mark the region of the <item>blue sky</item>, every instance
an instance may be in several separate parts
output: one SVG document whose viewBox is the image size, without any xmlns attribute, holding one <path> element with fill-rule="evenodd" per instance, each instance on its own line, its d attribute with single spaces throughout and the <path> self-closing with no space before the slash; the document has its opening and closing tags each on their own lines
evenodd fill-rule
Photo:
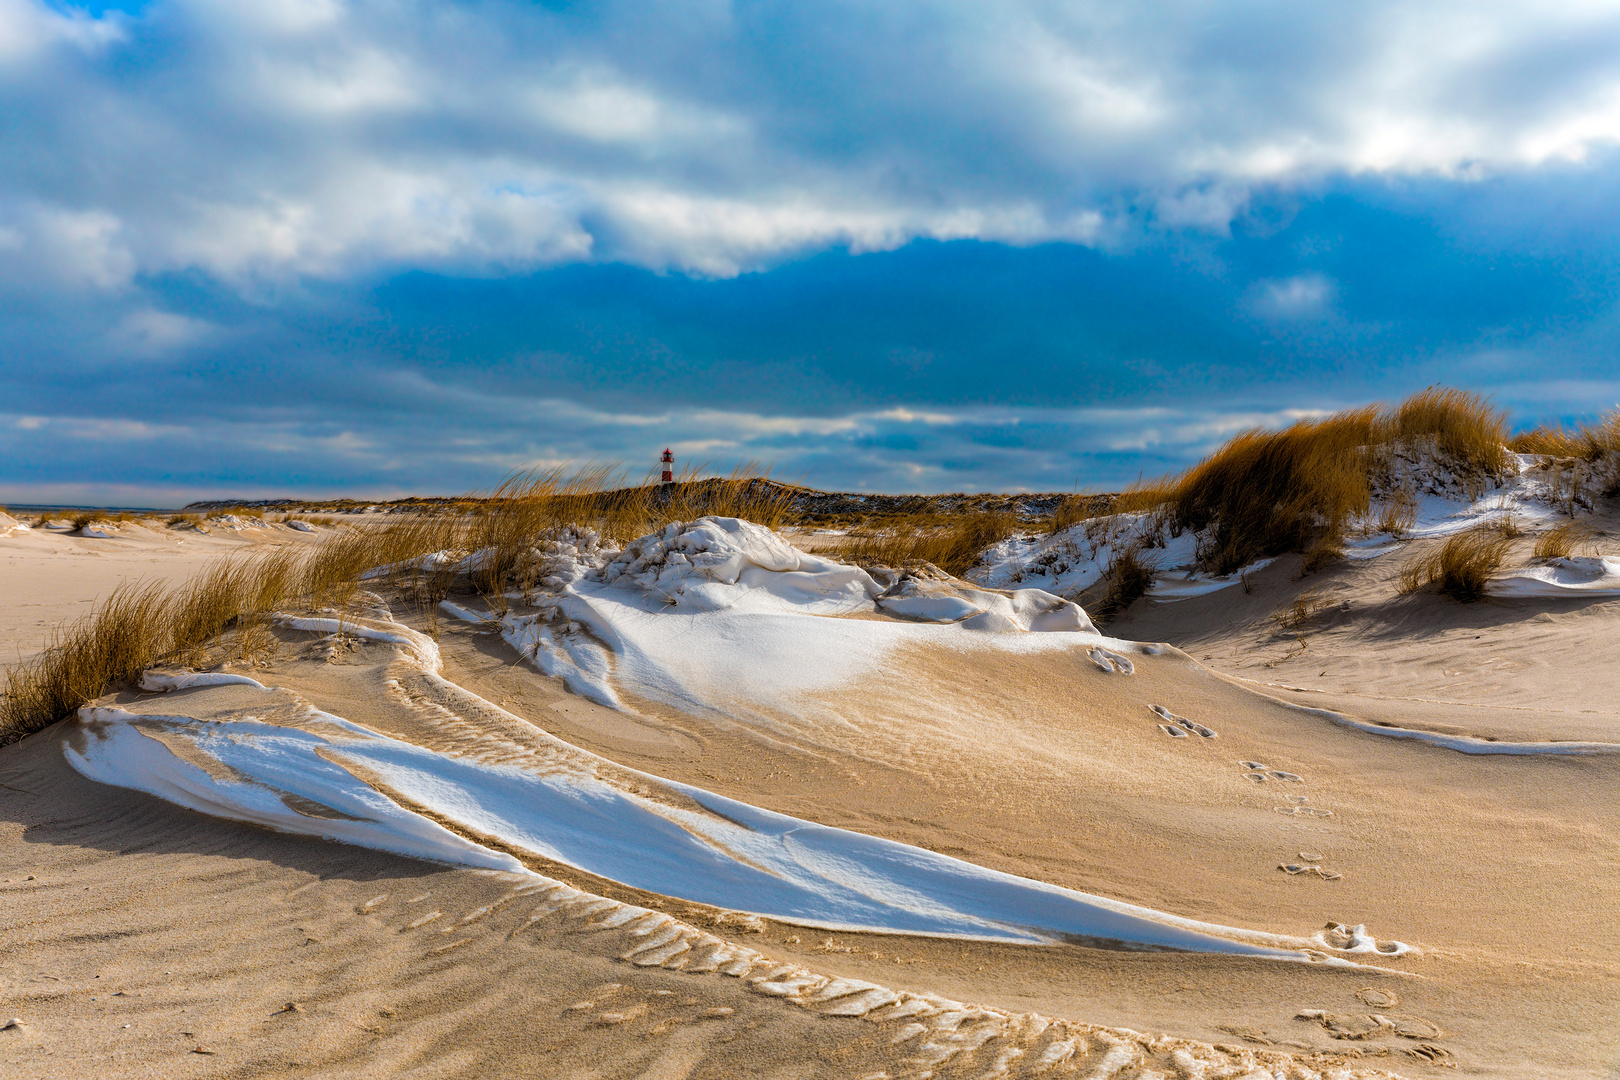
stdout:
<svg viewBox="0 0 1620 1080">
<path fill-rule="evenodd" d="M 778 475 L 826 488 L 901 491 L 1104 488 L 1185 465 L 1237 430 L 1449 383 L 1491 395 L 1519 424 L 1592 417 L 1620 403 L 1620 8 L 1598 4 L 1366 3 L 1343 9 L 1269 3 L 650 2 L 565 3 L 186 0 L 104 6 L 0 0 L 0 500 L 176 504 L 198 496 L 461 493 L 527 464 L 616 460 L 642 473 L 667 443 L 688 463 L 770 462 Z"/>
</svg>

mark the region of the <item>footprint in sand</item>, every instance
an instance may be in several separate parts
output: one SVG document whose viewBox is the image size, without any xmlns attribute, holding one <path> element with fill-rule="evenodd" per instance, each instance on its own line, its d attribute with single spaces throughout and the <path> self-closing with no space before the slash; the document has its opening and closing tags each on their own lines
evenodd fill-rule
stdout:
<svg viewBox="0 0 1620 1080">
<path fill-rule="evenodd" d="M 1287 805 L 1275 805 L 1272 809 L 1277 813 L 1287 816 L 1318 818 L 1328 818 L 1334 816 L 1331 810 L 1304 805 L 1306 801 L 1304 797 L 1298 797 L 1297 801 Z"/>
<path fill-rule="evenodd" d="M 1244 769 L 1244 777 L 1254 783 L 1265 783 L 1269 780 L 1287 783 L 1305 783 L 1304 777 L 1297 774 L 1272 768 L 1260 762 L 1244 760 L 1237 763 Z M 1290 814 L 1298 813 L 1303 816 L 1332 816 L 1330 811 L 1317 811 L 1281 806 L 1273 808 L 1281 813 Z M 1305 803 L 1307 799 L 1303 796 L 1286 796 L 1289 802 L 1296 805 Z"/>
<path fill-rule="evenodd" d="M 1431 1044 L 1426 1043 L 1413 1047 L 1402 1048 L 1402 1053 L 1410 1057 L 1436 1064 L 1449 1066 L 1453 1064 L 1449 1051 Z"/>
<path fill-rule="evenodd" d="M 1260 762 L 1244 760 L 1237 763 L 1245 770 L 1244 777 L 1255 783 L 1264 783 L 1269 780 L 1290 783 L 1304 783 L 1304 778 L 1298 774 L 1274 769 Z M 1332 811 L 1307 805 L 1308 797 L 1301 795 L 1286 795 L 1287 804 L 1272 806 L 1274 811 L 1285 816 L 1325 818 L 1334 816 Z"/>
<path fill-rule="evenodd" d="M 1394 990 L 1368 987 L 1357 990 L 1357 997 L 1367 1006 L 1379 1009 L 1387 1009 L 1397 1007 L 1400 1001 L 1398 994 Z"/>
<path fill-rule="evenodd" d="M 1297 1013 L 1296 1019 L 1317 1022 L 1333 1039 L 1358 1040 L 1388 1036 L 1396 1036 L 1413 1040 L 1431 1040 L 1440 1038 L 1445 1034 L 1438 1026 L 1423 1018 L 1376 1013 L 1357 1015 L 1331 1013 L 1323 1010 L 1311 1009 Z M 1450 1057 L 1446 1052 L 1437 1048 L 1430 1048 L 1439 1051 L 1440 1057 Z"/>
<path fill-rule="evenodd" d="M 1362 1040 L 1380 1037 L 1390 1033 L 1393 1026 L 1376 1015 L 1355 1015 L 1337 1014 L 1317 1009 L 1307 1009 L 1298 1013 L 1295 1019 L 1315 1022 L 1332 1038 L 1342 1040 Z"/>
<path fill-rule="evenodd" d="M 1134 665 L 1130 659 L 1113 651 L 1097 646 L 1093 646 L 1088 650 L 1087 655 L 1100 670 L 1109 673 L 1117 672 L 1123 674 L 1129 675 L 1134 673 Z"/>
<path fill-rule="evenodd" d="M 1180 737 L 1190 732 L 1205 738 L 1217 738 L 1217 733 L 1212 729 L 1171 712 L 1162 705 L 1153 704 L 1148 707 L 1153 713 L 1169 723 L 1160 725 L 1161 730 L 1174 737 Z M 1174 730 L 1176 727 L 1183 730 Z"/>
</svg>

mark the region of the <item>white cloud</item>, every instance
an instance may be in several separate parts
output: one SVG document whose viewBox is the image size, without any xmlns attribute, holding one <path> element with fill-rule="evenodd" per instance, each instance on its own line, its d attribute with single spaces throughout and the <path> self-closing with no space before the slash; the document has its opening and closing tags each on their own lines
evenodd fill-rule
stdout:
<svg viewBox="0 0 1620 1080">
<path fill-rule="evenodd" d="M 109 343 L 115 354 L 144 359 L 158 358 L 206 341 L 216 333 L 217 328 L 207 321 L 151 308 L 141 308 L 126 315 L 109 335 Z"/>
<path fill-rule="evenodd" d="M 1319 274 L 1310 273 L 1279 280 L 1265 280 L 1257 283 L 1251 295 L 1251 306 L 1255 312 L 1265 318 L 1281 321 L 1297 321 L 1319 319 L 1329 314 L 1336 290 L 1333 281 Z"/>
<path fill-rule="evenodd" d="M 137 15 L 96 18 L 37 0 L 0 0 L 0 105 L 14 118 L 0 200 L 36 209 L 37 231 L 6 221 L 2 256 L 83 288 L 116 288 L 136 274 L 198 268 L 238 282 L 347 275 L 408 266 L 479 272 L 598 257 L 726 275 L 827 245 L 886 250 L 918 237 L 1101 243 L 1143 207 L 1159 227 L 1223 231 L 1258 183 L 1302 183 L 1337 174 L 1473 176 L 1585 159 L 1620 139 L 1620 12 L 1605 4 L 1544 2 L 1239 6 L 1192 0 L 1084 5 L 1012 0 L 990 11 L 953 0 L 732 7 L 610 3 L 558 12 L 519 3 L 394 5 L 377 0 L 156 0 Z"/>
<path fill-rule="evenodd" d="M 73 210 L 30 199 L 8 208 L 0 208 L 1 215 L 9 208 L 10 225 L 0 225 L 0 282 L 25 293 L 47 289 L 118 291 L 128 285 L 138 269 L 138 257 L 129 245 L 121 219 L 105 210 Z"/>
<path fill-rule="evenodd" d="M 93 52 L 123 37 L 122 16 L 115 11 L 99 19 L 79 10 L 56 10 L 34 0 L 0 0 L 0 70 L 25 64 L 55 46 L 64 46 L 84 52 Z"/>
</svg>

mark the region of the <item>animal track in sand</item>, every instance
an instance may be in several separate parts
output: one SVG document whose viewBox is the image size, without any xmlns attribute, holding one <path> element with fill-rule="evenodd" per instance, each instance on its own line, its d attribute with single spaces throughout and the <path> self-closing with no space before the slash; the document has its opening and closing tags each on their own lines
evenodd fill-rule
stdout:
<svg viewBox="0 0 1620 1080">
<path fill-rule="evenodd" d="M 1255 783 L 1263 783 L 1272 780 L 1290 783 L 1305 783 L 1304 778 L 1298 774 L 1274 769 L 1267 765 L 1256 761 L 1242 760 L 1237 763 L 1245 770 L 1244 777 Z M 1308 797 L 1301 795 L 1286 795 L 1287 804 L 1273 805 L 1272 810 L 1285 816 L 1325 818 L 1334 816 L 1331 810 L 1308 806 Z"/>
<path fill-rule="evenodd" d="M 1293 805 L 1279 805 L 1273 806 L 1274 812 L 1287 816 L 1318 818 L 1328 818 L 1334 816 L 1333 811 L 1322 808 L 1305 805 L 1295 804 Z"/>
<path fill-rule="evenodd" d="M 1129 675 L 1134 673 L 1134 664 L 1129 658 L 1099 646 L 1094 646 L 1087 650 L 1087 655 L 1098 668 L 1107 673 L 1119 673 Z"/>
<path fill-rule="evenodd" d="M 1237 763 L 1245 770 L 1245 777 L 1257 783 L 1262 783 L 1269 779 L 1292 783 L 1304 783 L 1304 778 L 1297 774 L 1281 770 L 1276 770 L 1265 764 L 1253 761 L 1244 760 Z"/>
<path fill-rule="evenodd" d="M 1309 806 L 1309 797 L 1302 795 L 1285 795 L 1286 805 L 1273 805 L 1273 811 L 1286 816 L 1294 816 L 1324 818 L 1333 816 L 1333 812 L 1326 809 Z"/>
<path fill-rule="evenodd" d="M 1431 1040 L 1440 1038 L 1445 1034 L 1438 1026 L 1421 1017 L 1381 1014 L 1337 1014 L 1317 1009 L 1307 1009 L 1297 1014 L 1296 1019 L 1317 1022 L 1332 1038 L 1346 1040 L 1361 1040 L 1392 1035 L 1413 1040 Z"/>
<path fill-rule="evenodd" d="M 1204 738 L 1213 738 L 1218 736 L 1214 730 L 1196 722 L 1173 713 L 1162 705 L 1150 704 L 1148 709 L 1168 723 L 1159 725 L 1168 734 L 1178 737 L 1186 732 L 1192 732 Z M 1185 730 L 1178 732 L 1170 729 L 1172 725 Z"/>
</svg>

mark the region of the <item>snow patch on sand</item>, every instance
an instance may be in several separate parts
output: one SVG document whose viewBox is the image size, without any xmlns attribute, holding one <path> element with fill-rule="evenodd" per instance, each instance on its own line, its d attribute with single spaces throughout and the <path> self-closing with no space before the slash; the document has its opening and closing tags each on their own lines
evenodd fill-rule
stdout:
<svg viewBox="0 0 1620 1080">
<path fill-rule="evenodd" d="M 466 840 L 371 788 L 315 750 L 332 746 L 331 736 L 247 719 L 213 724 L 184 716 L 142 716 L 114 707 L 85 707 L 64 751 L 69 764 L 86 777 L 107 784 L 140 790 L 201 813 L 256 824 L 286 832 L 316 836 L 443 863 L 495 870 L 522 870 L 517 859 Z M 217 773 L 176 755 L 166 738 L 177 738 L 220 767 Z M 339 731 L 344 722 L 328 718 Z"/>
<path fill-rule="evenodd" d="M 414 805 L 468 833 L 649 891 L 816 927 L 1039 943 L 1082 941 L 1299 960 L 1343 951 L 1314 940 L 1218 926 L 986 869 L 926 850 L 782 815 L 686 785 L 627 770 L 559 742 L 564 752 L 518 766 L 449 755 L 401 741 L 312 708 L 298 726 L 265 723 L 247 714 L 214 722 L 176 715 L 143 715 L 120 708 L 86 707 L 67 736 L 65 754 L 72 766 L 92 780 L 142 790 L 201 812 L 456 865 L 498 870 L 521 869 L 513 857 L 479 844 L 402 805 Z M 408 646 L 409 631 L 396 625 L 371 630 Z M 406 646 L 404 657 L 419 664 L 424 656 Z M 1378 950 L 1390 956 L 1406 947 L 1391 944 Z"/>
<path fill-rule="evenodd" d="M 1080 606 L 1039 589 L 996 592 L 951 579 L 899 575 L 886 587 L 860 568 L 799 551 L 769 529 L 737 519 L 703 518 L 689 524 L 677 523 L 590 562 L 594 551 L 572 558 L 557 553 L 547 587 L 528 597 L 535 611 L 485 616 L 451 603 L 440 608 L 454 617 L 496 624 L 507 643 L 574 692 L 609 707 L 622 708 L 621 689 L 684 711 L 756 717 L 758 708 L 794 715 L 808 695 L 842 686 L 880 667 L 888 655 L 908 644 L 929 643 L 965 650 L 987 647 L 1024 652 L 1102 643 L 1122 652 L 1133 646 L 1100 637 Z M 847 618 L 888 614 L 894 618 Z"/>
<path fill-rule="evenodd" d="M 140 689 L 146 692 L 162 692 L 200 687 L 227 685 L 244 685 L 262 690 L 266 688 L 261 682 L 246 676 L 223 672 L 163 672 L 149 670 L 142 673 L 139 682 Z"/>
<path fill-rule="evenodd" d="M 1563 741 L 1547 742 L 1523 742 L 1498 740 L 1371 723 L 1329 710 L 1303 706 L 1281 699 L 1273 699 L 1295 710 L 1328 719 L 1339 725 L 1383 737 L 1419 741 L 1438 747 L 1473 755 L 1561 756 L 1620 753 L 1620 743 Z"/>
<path fill-rule="evenodd" d="M 1152 568 L 1154 581 L 1147 595 L 1154 600 L 1175 601 L 1219 591 L 1241 583 L 1245 575 L 1269 565 L 1272 559 L 1261 559 L 1229 575 L 1212 575 L 1197 569 L 1201 534 L 1173 527 L 1164 514 L 1153 512 L 1115 514 L 1082 522 L 1050 535 L 1021 535 L 1002 541 L 983 552 L 980 565 L 966 575 L 972 581 L 994 588 L 1034 587 L 1064 596 L 1076 596 L 1101 582 L 1119 557 L 1127 551 Z"/>
<path fill-rule="evenodd" d="M 1588 596 L 1597 597 L 1620 596 L 1620 558 L 1609 556 L 1571 556 L 1549 560 L 1545 565 L 1514 570 L 1493 578 L 1490 585 L 1490 594 L 1500 597 L 1569 597 Z"/>
<path fill-rule="evenodd" d="M 1549 527 L 1592 505 L 1592 496 L 1617 481 L 1595 464 L 1552 460 L 1532 455 L 1512 455 L 1511 472 L 1498 478 L 1455 474 L 1427 453 L 1392 456 L 1377 484 L 1366 518 L 1354 522 L 1344 543 L 1346 557 L 1357 560 L 1376 558 L 1402 549 L 1403 541 L 1446 537 L 1479 526 L 1512 520 L 1531 530 Z M 1154 580 L 1147 597 L 1162 601 L 1182 600 L 1229 588 L 1274 561 L 1263 558 L 1229 575 L 1215 576 L 1198 570 L 1199 554 L 1209 537 L 1176 526 L 1164 510 L 1102 516 L 1086 520 L 1050 535 L 1019 534 L 984 550 L 979 566 L 966 575 L 977 584 L 1004 589 L 1025 585 L 1072 598 L 1101 583 L 1119 556 L 1129 551 L 1152 569 Z M 1620 587 L 1619 564 L 1600 576 L 1570 565 L 1555 572 L 1509 575 L 1500 595 L 1549 596 L 1576 592 L 1600 596 Z"/>
</svg>

